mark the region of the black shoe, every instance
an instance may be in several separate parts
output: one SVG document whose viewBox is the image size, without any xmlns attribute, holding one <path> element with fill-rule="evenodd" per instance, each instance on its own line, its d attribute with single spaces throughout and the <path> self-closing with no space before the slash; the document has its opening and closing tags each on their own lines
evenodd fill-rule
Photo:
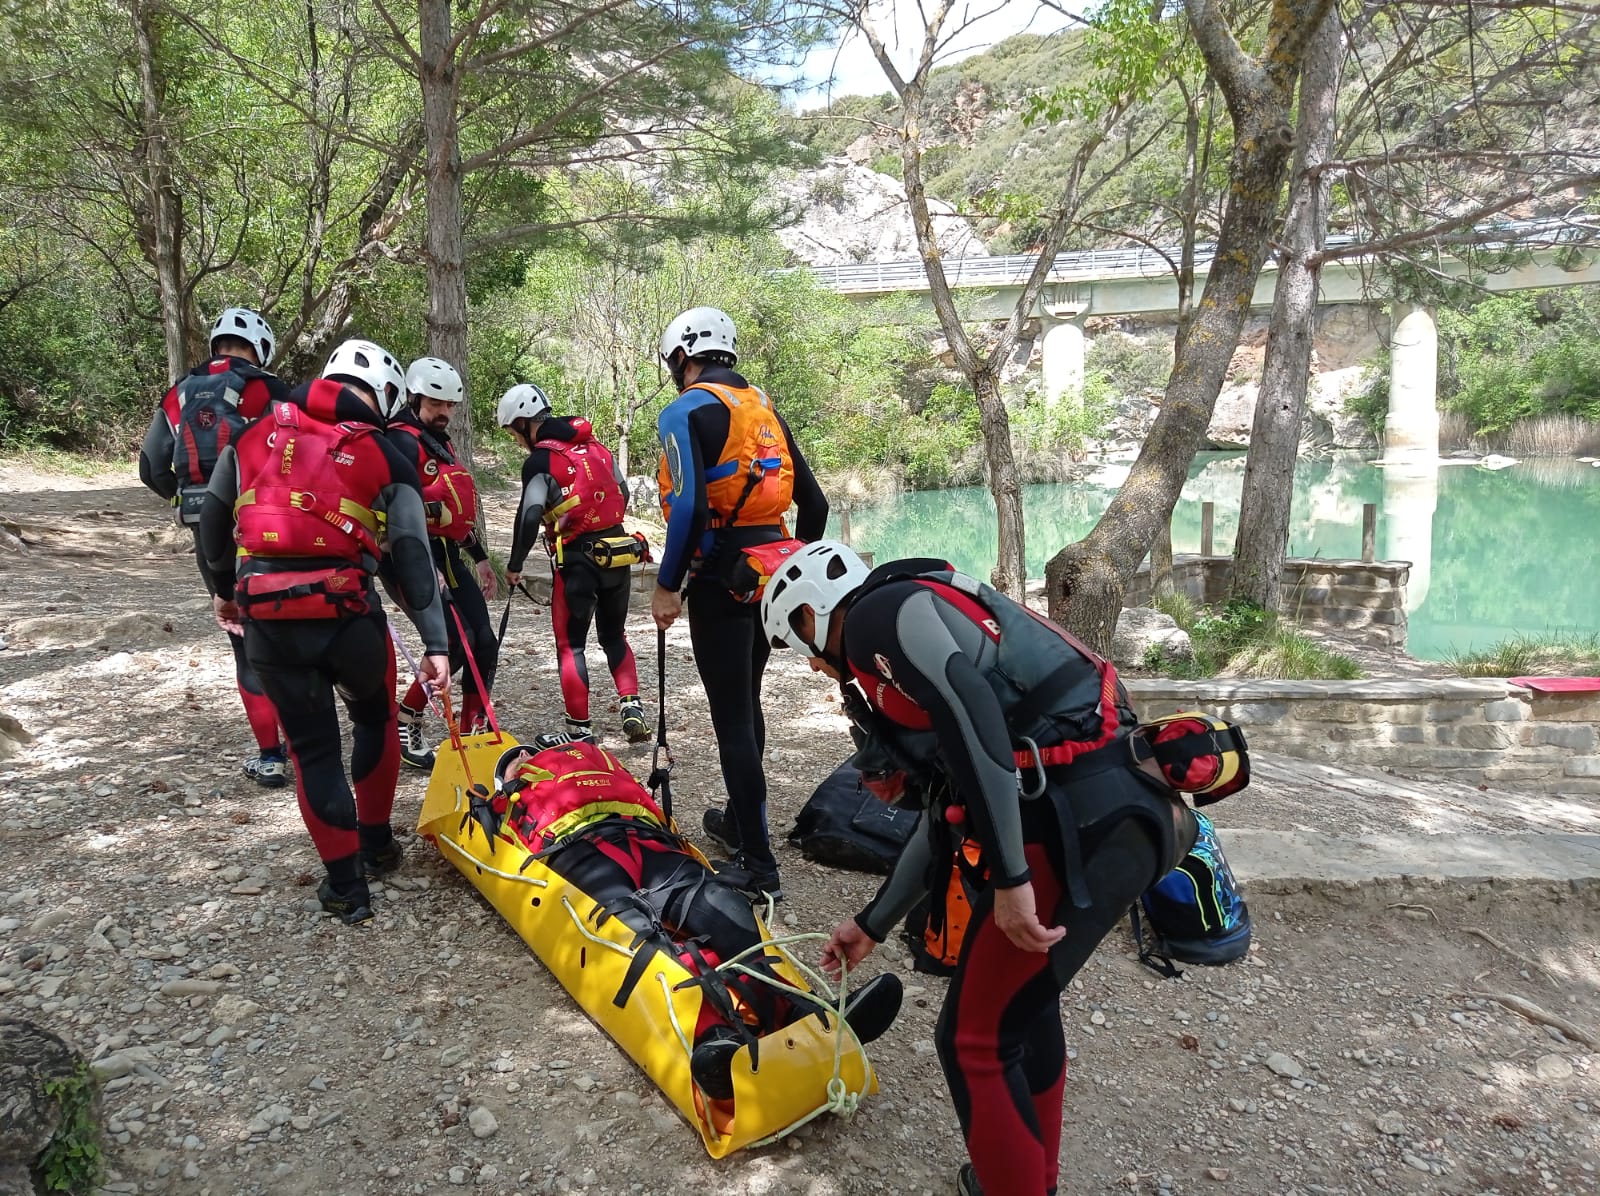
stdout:
<svg viewBox="0 0 1600 1196">
<path fill-rule="evenodd" d="M 362 848 L 360 852 L 360 862 L 363 874 L 368 879 L 380 879 L 396 871 L 402 863 L 404 852 L 402 846 L 391 838 L 386 845 L 374 849 Z"/>
<path fill-rule="evenodd" d="M 765 865 L 753 863 L 743 852 L 735 852 L 725 871 L 734 887 L 753 902 L 759 903 L 768 900 L 778 902 L 784 899 L 779 872 L 775 864 Z"/>
<path fill-rule="evenodd" d="M 703 813 L 702 825 L 705 835 L 730 859 L 739 853 L 739 846 L 732 836 L 732 826 L 724 809 L 709 808 Z"/>
<path fill-rule="evenodd" d="M 724 1026 L 710 1027 L 691 1053 L 691 1074 L 695 1082 L 707 1096 L 714 1100 L 731 1100 L 735 1094 L 731 1074 L 732 1061 L 743 1043 L 736 1031 Z"/>
<path fill-rule="evenodd" d="M 641 743 L 649 741 L 651 734 L 642 702 L 636 697 L 621 700 L 619 709 L 623 731 L 629 743 Z"/>
<path fill-rule="evenodd" d="M 977 1181 L 974 1167 L 970 1162 L 962 1165 L 958 1173 L 956 1189 L 957 1196 L 982 1196 L 982 1190 Z"/>
<path fill-rule="evenodd" d="M 344 895 L 337 893 L 328 879 L 323 879 L 318 889 L 319 900 L 324 911 L 337 917 L 346 925 L 358 925 L 371 921 L 374 916 L 370 907 L 370 901 L 365 880 L 359 881 L 357 888 Z"/>
<path fill-rule="evenodd" d="M 903 998 L 903 984 L 898 974 L 885 972 L 866 982 L 860 989 L 847 994 L 844 1011 L 844 1018 L 862 1045 L 876 1040 L 889 1028 L 900 1010 Z"/>
</svg>

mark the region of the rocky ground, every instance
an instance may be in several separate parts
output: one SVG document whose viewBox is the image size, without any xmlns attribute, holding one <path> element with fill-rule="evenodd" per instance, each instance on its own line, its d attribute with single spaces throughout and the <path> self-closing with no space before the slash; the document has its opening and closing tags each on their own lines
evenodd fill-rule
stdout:
<svg viewBox="0 0 1600 1196">
<path fill-rule="evenodd" d="M 0 708 L 34 739 L 0 767 L 0 1010 L 36 1019 L 82 1046 L 105 1081 L 110 1191 L 181 1193 L 659 1193 L 946 1193 L 962 1154 L 930 1039 L 943 982 L 907 973 L 909 1008 L 872 1053 L 883 1087 L 852 1121 L 826 1120 L 779 1144 L 714 1163 L 641 1073 L 586 1019 L 504 923 L 429 846 L 408 836 L 406 866 L 378 896 L 375 924 L 352 931 L 315 912 L 316 861 L 290 793 L 258 790 L 237 772 L 248 741 L 232 687 L 231 662 L 179 538 L 128 472 L 93 480 L 48 477 L 0 465 L 0 514 L 36 544 L 0 559 Z M 1071 1062 L 1062 1191 L 1141 1193 L 1567 1193 L 1600 1191 L 1600 1053 L 1481 994 L 1513 996 L 1595 1033 L 1600 1011 L 1600 896 L 1594 886 L 1416 884 L 1251 887 L 1257 944 L 1245 962 L 1164 982 L 1136 963 L 1126 934 L 1113 934 L 1063 999 Z M 773 826 L 782 828 L 847 747 L 828 688 L 787 658 L 768 674 Z M 670 637 L 670 718 L 681 814 L 691 827 L 720 792 L 703 704 L 681 628 Z M 503 720 L 524 734 L 560 713 L 547 615 L 524 603 L 514 612 L 499 692 Z M 866 900 L 875 878 L 820 869 L 783 850 L 786 928 L 823 930 Z M 1275 815 L 1256 816 L 1262 800 L 1217 808 L 1219 825 L 1331 825 L 1347 815 L 1322 787 L 1309 799 L 1279 776 Z M 396 824 L 416 817 L 425 778 L 406 775 Z M 906 968 L 905 953 L 888 943 L 867 968 Z M 504 521 L 509 499 L 493 495 L 490 515 Z M 648 647 L 641 604 L 634 643 Z"/>
</svg>

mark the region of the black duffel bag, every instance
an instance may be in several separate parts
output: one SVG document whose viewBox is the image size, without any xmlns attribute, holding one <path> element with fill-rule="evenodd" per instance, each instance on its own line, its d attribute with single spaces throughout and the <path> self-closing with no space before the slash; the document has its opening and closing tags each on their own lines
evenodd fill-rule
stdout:
<svg viewBox="0 0 1600 1196">
<path fill-rule="evenodd" d="M 889 873 L 918 825 L 919 812 L 887 804 L 863 788 L 860 771 L 847 759 L 819 785 L 798 815 L 787 837 L 810 860 L 836 867 L 883 874 Z"/>
</svg>

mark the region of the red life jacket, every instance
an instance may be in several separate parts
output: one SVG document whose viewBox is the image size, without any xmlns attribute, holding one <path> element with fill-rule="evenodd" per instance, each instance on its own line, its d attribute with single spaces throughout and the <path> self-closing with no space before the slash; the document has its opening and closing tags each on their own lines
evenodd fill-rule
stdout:
<svg viewBox="0 0 1600 1196">
<path fill-rule="evenodd" d="M 521 763 L 507 781 L 507 785 L 524 785 L 509 808 L 506 823 L 530 851 L 541 852 L 603 817 L 616 816 L 643 821 L 665 829 L 668 820 L 647 792 L 618 759 L 593 744 L 576 742 L 543 750 Z"/>
<path fill-rule="evenodd" d="M 222 355 L 184 377 L 170 389 L 162 405 L 173 434 L 173 471 L 181 488 L 206 486 L 224 447 L 236 441 L 249 423 L 263 413 L 269 392 L 258 380 L 272 377 L 264 371 L 241 359 Z"/>
<path fill-rule="evenodd" d="M 562 489 L 560 499 L 546 510 L 545 518 L 563 545 L 586 533 L 604 531 L 621 524 L 626 510 L 626 502 L 615 477 L 613 456 L 605 446 L 593 438 L 591 426 L 587 420 L 574 418 L 568 421 L 578 435 L 574 440 L 540 440 L 534 447 L 548 451 L 551 474 Z"/>
<path fill-rule="evenodd" d="M 416 445 L 416 465 L 421 482 L 429 535 L 461 543 L 472 533 L 477 515 L 477 499 L 474 479 L 469 471 L 458 463 L 448 448 L 427 430 L 399 423 L 396 427 L 409 433 Z"/>
<path fill-rule="evenodd" d="M 382 553 L 377 541 L 378 518 L 371 506 L 392 477 L 373 426 L 359 423 L 324 424 L 292 402 L 278 402 L 237 444 L 239 494 L 235 504 L 235 536 L 242 559 L 238 595 L 246 617 L 290 619 L 330 617 L 367 610 L 368 559 L 375 563 Z M 304 570 L 250 570 L 252 558 L 289 558 L 308 562 Z M 320 380 L 313 384 L 308 406 L 331 411 L 334 397 L 318 393 L 318 388 L 340 389 L 337 383 Z"/>
</svg>

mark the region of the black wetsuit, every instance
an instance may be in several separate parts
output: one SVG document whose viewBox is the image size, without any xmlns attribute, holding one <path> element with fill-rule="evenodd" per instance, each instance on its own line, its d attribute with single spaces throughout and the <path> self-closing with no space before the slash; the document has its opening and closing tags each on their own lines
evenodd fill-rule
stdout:
<svg viewBox="0 0 1600 1196">
<path fill-rule="evenodd" d="M 675 439 L 683 492 L 673 503 L 667 538 L 661 557 L 657 585 L 674 592 L 683 589 L 695 663 L 704 687 L 728 802 L 723 834 L 756 870 L 776 869 L 766 818 L 767 787 L 763 767 L 765 729 L 761 701 L 762 680 L 771 648 L 761 628 L 759 603 L 736 602 L 716 573 L 745 536 L 771 539 L 773 528 L 743 524 L 721 531 L 708 530 L 707 469 L 722 458 L 732 423 L 727 406 L 710 392 L 690 385 L 662 414 L 658 422 L 664 444 Z M 796 539 L 818 540 L 826 530 L 828 501 L 781 415 L 779 419 L 793 465 Z M 743 389 L 750 385 L 739 372 L 714 364 L 703 370 L 696 381 Z"/>
<path fill-rule="evenodd" d="M 394 650 L 376 593 L 369 585 L 371 610 L 365 614 L 315 619 L 249 619 L 244 624 L 245 652 L 279 713 L 294 761 L 301 812 L 337 894 L 366 896 L 357 851 L 387 846 L 399 763 Z M 359 460 L 377 488 L 370 508 L 387 516 L 386 553 L 427 655 L 447 652 L 444 620 L 427 533 L 419 479 L 410 461 L 380 434 L 363 441 Z M 236 587 L 235 501 L 239 497 L 240 464 L 231 444 L 218 460 L 201 513 L 200 539 L 221 597 L 232 600 Z M 342 389 L 329 411 L 320 407 L 306 416 L 325 423 L 337 420 L 383 427 L 380 419 L 351 390 Z M 330 564 L 322 558 L 243 557 L 250 572 L 293 572 Z M 336 691 L 350 716 L 354 741 L 348 783 L 343 766 Z M 239 441 L 240 452 L 255 452 L 251 437 L 268 431 L 258 422 Z M 358 566 L 370 576 L 379 563 L 365 553 Z M 307 386 L 294 391 L 293 401 L 303 407 L 309 401 Z M 338 496 L 322 495 L 322 501 L 336 505 Z"/>
<path fill-rule="evenodd" d="M 881 942 L 931 886 L 948 882 L 952 857 L 945 801 L 962 811 L 961 832 L 979 842 L 990 880 L 971 911 L 958 964 L 939 1018 L 935 1042 L 982 1191 L 1010 1196 L 1043 1196 L 1056 1191 L 1066 1056 L 1059 1008 L 1060 992 L 1142 891 L 1171 868 L 1193 838 L 1193 822 L 1129 766 L 1097 770 L 1110 756 L 1089 755 L 1048 772 L 1047 793 L 1034 801 L 1021 799 L 1014 741 L 993 677 L 998 638 L 974 603 L 949 590 L 907 579 L 887 581 L 865 591 L 847 610 L 842 641 L 846 664 L 879 716 L 876 729 L 955 796 L 940 797 L 880 891 L 855 920 L 870 937 Z M 993 888 L 1032 883 L 1039 921 L 1068 931 L 1047 954 L 1018 949 L 992 920 Z M 1074 908 L 1068 897 L 1064 818 L 1074 824 L 1086 905 Z M 1126 725 L 1102 752 L 1125 754 Z M 1043 626 L 1017 634 L 1053 635 Z"/>
</svg>

